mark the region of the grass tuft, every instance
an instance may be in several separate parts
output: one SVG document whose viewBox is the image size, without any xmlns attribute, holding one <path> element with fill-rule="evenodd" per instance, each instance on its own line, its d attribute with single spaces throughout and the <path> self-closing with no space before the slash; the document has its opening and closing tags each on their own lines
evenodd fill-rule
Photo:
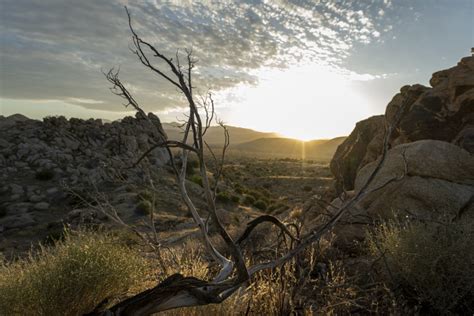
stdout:
<svg viewBox="0 0 474 316">
<path fill-rule="evenodd" d="M 369 248 L 375 257 L 384 254 L 385 266 L 389 279 L 404 290 L 406 298 L 419 300 L 414 303 L 427 309 L 431 313 L 452 314 L 472 314 L 474 310 L 474 220 L 465 218 L 459 221 L 415 222 L 394 222 L 382 225 L 368 237 Z"/>
<path fill-rule="evenodd" d="M 59 241 L 52 247 L 41 247 L 39 252 L 30 254 L 27 258 L 18 260 L 12 263 L 3 263 L 0 267 L 0 315 L 81 315 L 89 312 L 102 301 L 124 294 L 140 280 L 145 272 L 146 262 L 137 252 L 117 243 L 116 237 L 110 235 L 90 232 L 73 232 L 66 231 L 64 241 Z"/>
</svg>

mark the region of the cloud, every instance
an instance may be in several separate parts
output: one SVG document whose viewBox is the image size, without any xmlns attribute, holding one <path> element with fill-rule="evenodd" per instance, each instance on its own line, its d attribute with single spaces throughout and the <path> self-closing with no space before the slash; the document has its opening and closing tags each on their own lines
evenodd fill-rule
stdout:
<svg viewBox="0 0 474 316">
<path fill-rule="evenodd" d="M 103 101 L 90 99 L 76 98 L 69 98 L 67 101 L 74 103 L 83 104 L 100 104 L 104 103 Z"/>
<path fill-rule="evenodd" d="M 246 83 L 254 84 L 259 80 L 254 71 L 263 67 L 285 68 L 293 65 L 314 63 L 331 66 L 336 69 L 342 68 L 341 62 L 351 54 L 351 48 L 358 43 L 368 43 L 378 39 L 387 28 L 381 21 L 381 13 L 390 10 L 391 2 L 369 1 L 360 2 L 348 1 L 316 1 L 306 0 L 274 1 L 257 0 L 235 1 L 128 1 L 112 0 L 90 1 L 54 0 L 3 0 L 0 27 L 2 46 L 0 64 L 2 76 L 0 96 L 4 98 L 59 100 L 88 108 L 115 111 L 124 110 L 118 104 L 122 101 L 110 94 L 101 70 L 120 65 L 124 80 L 147 110 L 171 110 L 179 107 L 182 100 L 174 88 L 142 67 L 128 49 L 130 38 L 123 5 L 129 6 L 137 32 L 166 54 L 174 55 L 177 48 L 192 48 L 199 61 L 194 82 L 204 91 L 208 88 L 220 90 Z"/>
</svg>

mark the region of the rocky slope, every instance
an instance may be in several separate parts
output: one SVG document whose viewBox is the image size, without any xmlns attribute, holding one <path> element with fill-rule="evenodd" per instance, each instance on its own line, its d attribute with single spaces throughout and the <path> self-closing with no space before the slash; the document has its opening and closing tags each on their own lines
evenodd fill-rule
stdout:
<svg viewBox="0 0 474 316">
<path fill-rule="evenodd" d="M 155 142 L 155 135 L 149 125 L 157 118 L 150 114 L 149 119 L 128 117 L 119 122 L 107 123 L 97 120 L 66 119 L 62 117 L 54 117 L 46 118 L 42 121 L 32 120 L 20 115 L 0 118 L 0 252 L 8 249 L 29 247 L 30 243 L 42 238 L 68 223 L 81 220 L 92 214 L 78 199 L 73 192 L 86 196 L 96 192 L 107 193 L 127 218 L 137 217 L 134 211 L 137 204 L 136 194 L 127 188 L 131 185 L 140 186 L 146 179 L 146 168 L 129 168 L 145 150 Z M 179 196 L 174 191 L 172 177 L 165 168 L 155 168 L 161 174 L 157 177 L 167 184 L 161 185 L 159 189 L 165 192 L 162 198 L 167 197 L 166 206 L 176 210 L 175 214 L 180 214 Z M 146 166 L 162 166 L 169 160 L 165 151 L 159 149 L 152 152 Z"/>
</svg>

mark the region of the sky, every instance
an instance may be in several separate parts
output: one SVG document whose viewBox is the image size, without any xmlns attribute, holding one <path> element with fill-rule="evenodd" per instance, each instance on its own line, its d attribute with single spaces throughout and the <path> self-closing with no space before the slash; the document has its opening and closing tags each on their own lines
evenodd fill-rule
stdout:
<svg viewBox="0 0 474 316">
<path fill-rule="evenodd" d="M 384 112 L 386 105 L 403 85 L 418 83 L 427 85 L 433 72 L 454 66 L 462 57 L 470 55 L 470 50 L 474 45 L 474 0 L 288 0 L 207 1 L 117 0 L 0 0 L 0 115 L 20 113 L 35 119 L 58 114 L 68 117 L 118 119 L 134 113 L 122 105 L 122 100 L 112 94 L 101 71 L 120 66 L 120 77 L 144 109 L 160 116 L 162 121 L 169 122 L 182 118 L 186 103 L 175 88 L 143 67 L 130 50 L 131 38 L 124 9 L 127 4 L 132 16 L 132 22 L 138 34 L 169 57 L 190 48 L 198 62 L 193 74 L 196 96 L 212 90 L 218 116 L 228 124 L 260 130 L 277 132 L 284 136 L 305 139 L 329 138 L 349 134 L 357 121 Z"/>
</svg>

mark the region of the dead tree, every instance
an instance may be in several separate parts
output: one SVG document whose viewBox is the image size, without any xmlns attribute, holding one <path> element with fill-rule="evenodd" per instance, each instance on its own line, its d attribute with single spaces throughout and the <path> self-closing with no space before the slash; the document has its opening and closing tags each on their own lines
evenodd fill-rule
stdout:
<svg viewBox="0 0 474 316">
<path fill-rule="evenodd" d="M 212 189 L 206 166 L 206 147 L 210 150 L 212 158 L 219 164 L 216 174 L 216 183 L 222 173 L 222 167 L 229 142 L 229 135 L 224 125 L 225 144 L 219 159 L 205 142 L 204 137 L 215 115 L 213 98 L 210 94 L 199 103 L 195 102 L 192 79 L 192 70 L 196 62 L 191 51 L 186 51 L 186 61 L 184 67 L 180 62 L 180 57 L 178 52 L 174 60 L 163 55 L 159 50 L 139 36 L 133 27 L 129 11 L 125 7 L 133 43 L 132 51 L 144 66 L 174 86 L 186 99 L 189 110 L 186 121 L 183 126 L 184 133 L 181 141 L 168 140 L 161 127 L 155 124 L 158 140 L 136 163 L 140 162 L 155 148 L 165 148 L 170 155 L 170 161 L 177 180 L 181 196 L 200 230 L 206 249 L 213 259 L 220 264 L 220 272 L 211 280 L 201 280 L 191 276 L 186 277 L 179 274 L 172 275 L 156 286 L 123 301 L 104 311 L 94 311 L 90 315 L 147 315 L 175 308 L 221 303 L 238 289 L 248 283 L 252 275 L 264 269 L 271 269 L 282 265 L 291 260 L 331 230 L 344 214 L 365 195 L 380 188 L 368 190 L 369 185 L 384 163 L 390 137 L 393 127 L 387 127 L 382 156 L 372 174 L 359 192 L 339 208 L 330 219 L 319 227 L 315 227 L 299 239 L 293 236 L 285 223 L 270 215 L 260 216 L 249 223 L 239 239 L 235 242 L 222 224 L 216 211 L 216 185 Z M 256 227 L 262 223 L 271 223 L 283 233 L 288 235 L 295 241 L 295 246 L 282 256 L 274 260 L 250 266 L 246 265 L 240 246 Z M 208 233 L 207 226 L 187 193 L 186 182 L 186 167 L 189 154 L 194 154 L 198 159 L 209 217 L 226 245 L 230 258 L 219 252 L 213 244 Z M 131 106 L 145 118 L 146 114 L 119 78 L 119 72 L 112 69 L 105 74 L 107 79 L 112 85 L 111 91 L 126 100 L 126 106 Z M 181 148 L 181 165 L 175 162 L 170 148 Z M 162 67 L 156 66 L 155 61 L 164 64 L 166 71 Z M 204 118 L 199 110 L 204 111 Z"/>
</svg>

